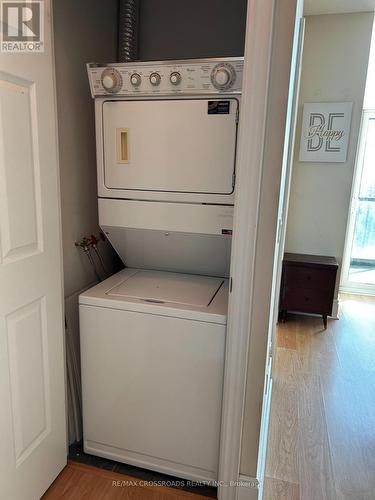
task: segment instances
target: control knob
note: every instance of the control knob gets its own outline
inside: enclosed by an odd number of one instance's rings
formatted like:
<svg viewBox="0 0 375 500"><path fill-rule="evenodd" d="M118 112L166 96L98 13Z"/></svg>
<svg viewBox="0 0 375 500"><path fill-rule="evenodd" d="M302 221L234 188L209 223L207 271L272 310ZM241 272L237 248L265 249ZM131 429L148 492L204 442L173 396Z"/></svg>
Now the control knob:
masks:
<svg viewBox="0 0 375 500"><path fill-rule="evenodd" d="M141 83L141 76L137 73L133 73L130 78L131 84L136 87L138 87Z"/></svg>
<svg viewBox="0 0 375 500"><path fill-rule="evenodd" d="M236 79L236 74L235 70L232 65L227 63L226 63L216 65L212 71L211 75L211 79L212 83L216 89L221 90L226 90L230 88L234 83Z"/></svg>
<svg viewBox="0 0 375 500"><path fill-rule="evenodd" d="M178 72L172 72L170 75L170 81L173 85L177 85L180 84L181 80L181 74Z"/></svg>
<svg viewBox="0 0 375 500"><path fill-rule="evenodd" d="M116 93L121 89L122 85L122 78L120 73L116 69L112 68L106 68L102 73L101 77L101 81L103 86L105 90L111 93Z"/></svg>
<svg viewBox="0 0 375 500"><path fill-rule="evenodd" d="M159 74L155 72L152 72L149 78L150 82L153 86L156 86L160 84L161 78Z"/></svg>

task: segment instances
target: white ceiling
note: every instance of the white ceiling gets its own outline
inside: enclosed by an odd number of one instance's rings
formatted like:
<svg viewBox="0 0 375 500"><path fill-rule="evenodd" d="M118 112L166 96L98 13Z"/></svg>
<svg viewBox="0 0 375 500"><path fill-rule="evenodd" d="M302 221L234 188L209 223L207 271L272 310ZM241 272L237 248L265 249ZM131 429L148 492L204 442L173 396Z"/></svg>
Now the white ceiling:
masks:
<svg viewBox="0 0 375 500"><path fill-rule="evenodd" d="M363 12L366 12L375 10L375 0L305 0L305 4L304 11L305 15L331 14L338 13Z"/></svg>

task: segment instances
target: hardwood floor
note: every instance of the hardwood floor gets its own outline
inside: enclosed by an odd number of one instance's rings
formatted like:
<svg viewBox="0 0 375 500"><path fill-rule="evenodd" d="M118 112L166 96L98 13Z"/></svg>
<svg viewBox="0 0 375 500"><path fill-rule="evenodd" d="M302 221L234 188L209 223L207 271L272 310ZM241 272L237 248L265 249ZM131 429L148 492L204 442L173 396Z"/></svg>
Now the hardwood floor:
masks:
<svg viewBox="0 0 375 500"><path fill-rule="evenodd" d="M42 498L42 500L125 500L129 499L134 500L207 500L207 497L163 486L158 486L150 484L144 484L147 482L139 479L88 465L82 464L75 462L68 462L67 466L58 477Z"/></svg>
<svg viewBox="0 0 375 500"><path fill-rule="evenodd" d="M330 320L326 332L322 328L321 318L289 314L287 323L279 325L278 330L274 369L273 395L266 471L265 500L375 500L375 298L342 294L340 302L340 320Z"/></svg>

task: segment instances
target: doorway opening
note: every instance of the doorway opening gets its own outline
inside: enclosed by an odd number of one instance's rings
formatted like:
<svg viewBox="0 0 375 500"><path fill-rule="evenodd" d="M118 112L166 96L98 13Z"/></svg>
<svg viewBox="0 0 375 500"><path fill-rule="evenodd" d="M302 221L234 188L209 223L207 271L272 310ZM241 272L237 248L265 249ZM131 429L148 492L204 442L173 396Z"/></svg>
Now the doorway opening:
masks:
<svg viewBox="0 0 375 500"><path fill-rule="evenodd" d="M375 265L375 69L373 25L375 4L360 11L358 2L339 3L334 1L318 2L306 0L304 4L305 27L301 67L301 79L297 98L295 140L289 166L290 184L287 195L286 229L281 242L283 256L279 304L280 318L273 343L272 394L264 491L264 499L285 497L291 500L303 500L309 498L358 498L371 494L375 484L370 471L375 468L368 444L374 440L373 430L368 423L374 419L373 396L369 388L373 382L375 307ZM333 142L323 136L336 130L346 134L346 155L333 160L333 155L341 148L339 140ZM323 323L321 317L326 306L329 310L327 321ZM344 118L350 103L349 129ZM368 90L374 89L372 99L366 97ZM348 405L347 394L352 394L353 401Z"/></svg>
<svg viewBox="0 0 375 500"><path fill-rule="evenodd" d="M375 110L365 110L363 114L357 158L357 164L353 187L352 205L350 210L345 255L342 274L341 291L347 291L375 295L375 171L374 167L375 161Z"/></svg>

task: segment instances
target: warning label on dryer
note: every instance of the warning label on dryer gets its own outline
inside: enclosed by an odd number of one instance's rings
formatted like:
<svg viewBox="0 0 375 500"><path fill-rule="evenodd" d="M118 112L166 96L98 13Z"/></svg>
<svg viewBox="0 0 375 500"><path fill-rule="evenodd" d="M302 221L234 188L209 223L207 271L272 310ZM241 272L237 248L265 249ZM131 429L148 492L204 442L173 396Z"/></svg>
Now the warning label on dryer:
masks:
<svg viewBox="0 0 375 500"><path fill-rule="evenodd" d="M215 101L208 101L208 114L229 114L230 112L230 101L228 100L217 100Z"/></svg>

